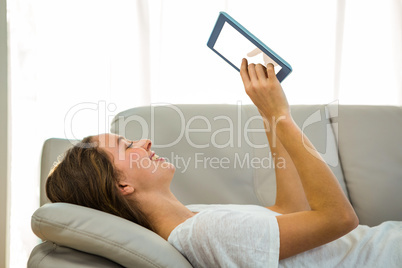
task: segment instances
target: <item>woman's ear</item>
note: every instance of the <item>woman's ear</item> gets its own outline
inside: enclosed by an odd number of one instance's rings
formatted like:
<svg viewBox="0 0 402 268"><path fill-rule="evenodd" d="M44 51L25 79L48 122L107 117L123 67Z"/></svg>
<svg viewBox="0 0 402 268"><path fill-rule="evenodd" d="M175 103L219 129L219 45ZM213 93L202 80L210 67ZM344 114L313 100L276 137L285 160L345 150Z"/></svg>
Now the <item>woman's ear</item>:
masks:
<svg viewBox="0 0 402 268"><path fill-rule="evenodd" d="M132 194L135 191L134 187L131 186L126 184L119 184L118 187L123 196L126 195Z"/></svg>

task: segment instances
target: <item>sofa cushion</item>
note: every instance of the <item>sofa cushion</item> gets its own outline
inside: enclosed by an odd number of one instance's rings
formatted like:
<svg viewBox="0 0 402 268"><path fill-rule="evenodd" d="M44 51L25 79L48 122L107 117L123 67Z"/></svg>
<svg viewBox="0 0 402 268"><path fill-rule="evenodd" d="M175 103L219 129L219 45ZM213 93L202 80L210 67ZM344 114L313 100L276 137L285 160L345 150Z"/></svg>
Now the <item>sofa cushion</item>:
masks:
<svg viewBox="0 0 402 268"><path fill-rule="evenodd" d="M47 241L37 245L32 251L28 263L27 268L44 268L67 267L94 268L119 268L124 267L105 258L98 256L75 250L71 248L61 246L49 241Z"/></svg>
<svg viewBox="0 0 402 268"><path fill-rule="evenodd" d="M338 122L339 126L339 151L344 173L352 204L362 224L373 226L388 220L402 221L402 107L382 106L340 106Z"/></svg>
<svg viewBox="0 0 402 268"><path fill-rule="evenodd" d="M93 255L102 256L124 267L191 267L187 260L170 244L155 233L148 230L138 225L119 217L96 210L85 207L64 203L52 203L44 205L33 214L31 222L33 231L40 239L53 242L56 246L67 247L90 254L93 259ZM47 249L54 254L48 256L56 260L60 258L65 262L69 260L71 254L62 254L66 250L60 247L56 253L50 249ZM73 256L79 255L76 260L80 263L80 258L86 255L74 252ZM37 258L37 255L33 254L31 258ZM86 264L86 257L81 261Z"/></svg>

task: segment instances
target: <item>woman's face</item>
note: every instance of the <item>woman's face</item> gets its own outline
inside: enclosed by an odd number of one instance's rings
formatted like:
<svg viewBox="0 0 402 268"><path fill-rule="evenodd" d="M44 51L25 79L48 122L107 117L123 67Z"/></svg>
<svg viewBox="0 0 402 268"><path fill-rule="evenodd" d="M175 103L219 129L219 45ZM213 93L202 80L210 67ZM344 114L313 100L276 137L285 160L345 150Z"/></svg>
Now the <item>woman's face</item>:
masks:
<svg viewBox="0 0 402 268"><path fill-rule="evenodd" d="M120 187L127 186L132 187L134 192L152 191L166 187L169 189L170 183L174 173L175 169L174 165L165 161L166 160L156 155L151 149L152 144L150 140L131 141L124 138L124 137L113 134L102 134L93 138L99 142L99 147L112 155L112 161L117 170L121 172L121 176Z"/></svg>

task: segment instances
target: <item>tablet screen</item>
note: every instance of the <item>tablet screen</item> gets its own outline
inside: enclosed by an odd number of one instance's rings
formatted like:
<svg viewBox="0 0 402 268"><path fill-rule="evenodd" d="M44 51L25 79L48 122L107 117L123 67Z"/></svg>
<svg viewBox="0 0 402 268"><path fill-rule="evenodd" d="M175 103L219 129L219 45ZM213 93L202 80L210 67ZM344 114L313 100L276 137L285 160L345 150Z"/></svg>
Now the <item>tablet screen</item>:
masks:
<svg viewBox="0 0 402 268"><path fill-rule="evenodd" d="M213 48L223 56L234 65L240 69L241 63L243 58L247 59L249 64L252 63L257 64L259 63L265 66L269 63L273 64L275 69L275 73L277 73L281 70L281 66L258 48L249 40L235 29L229 23L225 22L217 39L215 43Z"/></svg>

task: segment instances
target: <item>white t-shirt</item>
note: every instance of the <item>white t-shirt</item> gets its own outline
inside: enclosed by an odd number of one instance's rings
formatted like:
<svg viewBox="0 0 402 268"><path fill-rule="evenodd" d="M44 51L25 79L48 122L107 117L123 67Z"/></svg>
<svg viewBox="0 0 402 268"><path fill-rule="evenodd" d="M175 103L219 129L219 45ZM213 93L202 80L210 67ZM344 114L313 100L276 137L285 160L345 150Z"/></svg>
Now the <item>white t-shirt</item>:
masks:
<svg viewBox="0 0 402 268"><path fill-rule="evenodd" d="M395 268L402 267L402 222L390 221L375 227L361 225L348 234L332 242L316 248L279 261L279 230L276 218L280 214L260 206L250 205L192 205L187 207L192 211L199 213L177 226L170 234L168 242L184 255L194 267L314 267L391 267Z"/></svg>
<svg viewBox="0 0 402 268"><path fill-rule="evenodd" d="M360 268L402 268L402 222L396 221L388 221L374 227L370 227L365 225L360 225L355 229L346 235L327 244L321 246L285 259L279 262L279 267L283 268L304 267L312 268L316 267L323 268L348 268L353 267Z"/></svg>
<svg viewBox="0 0 402 268"><path fill-rule="evenodd" d="M279 214L261 206L251 205L189 205L188 208L197 214L176 227L171 233L167 241L183 254L194 267L278 267L279 253L279 230L277 221L275 216Z"/></svg>

